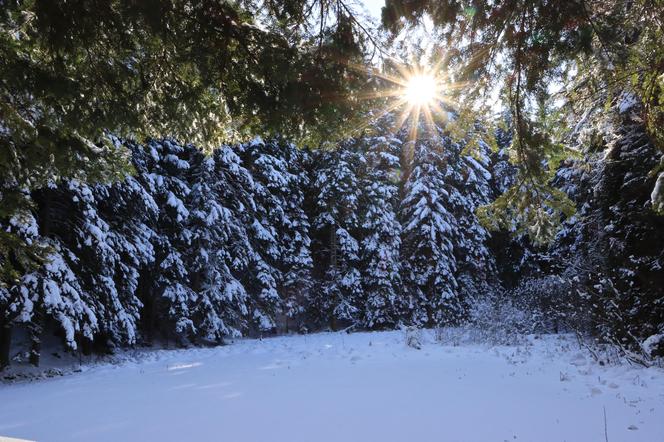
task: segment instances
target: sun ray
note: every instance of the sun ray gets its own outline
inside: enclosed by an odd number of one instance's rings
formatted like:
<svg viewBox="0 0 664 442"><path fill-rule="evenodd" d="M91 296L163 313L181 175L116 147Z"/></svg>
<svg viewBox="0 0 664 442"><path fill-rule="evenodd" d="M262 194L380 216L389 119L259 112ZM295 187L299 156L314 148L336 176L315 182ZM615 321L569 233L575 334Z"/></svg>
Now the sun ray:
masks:
<svg viewBox="0 0 664 442"><path fill-rule="evenodd" d="M370 120L365 121L365 123L360 125L357 127L349 131L351 135L360 133L370 125L374 121L379 121L384 117L389 114L394 110L403 106L405 101L401 100L395 100L384 107L378 111L378 115L375 116Z"/></svg>
<svg viewBox="0 0 664 442"><path fill-rule="evenodd" d="M413 107L406 102L406 100L403 100L403 104L402 105L403 109L399 114L397 118L396 124L396 128L401 128L404 124L413 110Z"/></svg>
<svg viewBox="0 0 664 442"><path fill-rule="evenodd" d="M416 141L418 133L419 125L419 119L421 111L421 106L415 106L413 112L411 120L411 125L409 137L409 141Z"/></svg>

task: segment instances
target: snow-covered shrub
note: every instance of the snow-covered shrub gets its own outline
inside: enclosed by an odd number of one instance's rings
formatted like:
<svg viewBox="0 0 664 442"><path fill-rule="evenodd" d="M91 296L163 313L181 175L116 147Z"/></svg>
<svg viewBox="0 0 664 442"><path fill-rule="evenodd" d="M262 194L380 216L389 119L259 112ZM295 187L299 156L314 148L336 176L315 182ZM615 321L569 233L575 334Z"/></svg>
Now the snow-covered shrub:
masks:
<svg viewBox="0 0 664 442"><path fill-rule="evenodd" d="M466 327L472 330L472 336L464 335L464 340L473 340L493 344L516 344L524 334L532 332L532 328L528 326L528 319L532 315L512 299L506 291L498 290L474 300L470 303L469 318Z"/></svg>
<svg viewBox="0 0 664 442"><path fill-rule="evenodd" d="M471 344L486 343L487 341L486 337L481 331L470 324L456 327L440 327L435 330L434 338L437 343L450 346L460 346L466 344Z"/></svg>
<svg viewBox="0 0 664 442"><path fill-rule="evenodd" d="M404 328L404 332L405 343L408 347L420 350L423 343L423 339L422 330L417 327L412 326Z"/></svg>
<svg viewBox="0 0 664 442"><path fill-rule="evenodd" d="M664 332L659 334L655 334L650 336L642 343L642 347L646 353L651 357L664 357Z"/></svg>
<svg viewBox="0 0 664 442"><path fill-rule="evenodd" d="M516 305L517 309L524 314L522 326L527 333L559 333L568 327L567 317L570 306L571 288L567 280L554 274L540 277L534 277L523 280L520 284L508 293L511 302Z"/></svg>
<svg viewBox="0 0 664 442"><path fill-rule="evenodd" d="M563 279L553 276L527 278L514 288L509 290L501 289L495 289L473 299L470 303L469 318L465 328L470 329L465 332L464 340L473 339L494 344L512 344L520 341L524 335L536 333L557 333L564 329L569 288ZM449 332L441 333L441 339L450 339ZM452 336L452 342L461 338Z"/></svg>

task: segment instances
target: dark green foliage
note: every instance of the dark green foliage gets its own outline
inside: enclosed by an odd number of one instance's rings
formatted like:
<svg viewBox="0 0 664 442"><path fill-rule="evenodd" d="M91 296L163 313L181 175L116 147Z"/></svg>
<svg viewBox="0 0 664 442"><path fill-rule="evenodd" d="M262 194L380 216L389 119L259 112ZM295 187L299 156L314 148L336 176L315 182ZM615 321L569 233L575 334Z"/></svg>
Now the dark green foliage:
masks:
<svg viewBox="0 0 664 442"><path fill-rule="evenodd" d="M107 134L141 139L147 136L183 138L209 148L223 140L258 132L287 134L296 139L316 140L333 138L342 128L347 116L361 106L351 95L366 84L366 73L348 66L362 62L363 38L350 17L350 10L335 10L336 22L326 22L312 34L310 24L312 17L292 12L298 8L307 9L310 3L270 2L234 2L173 0L145 1L80 1L2 1L0 13L0 218L7 220L19 210L30 209L25 193L68 178L88 182L110 182L131 173L128 151L120 146L114 146ZM44 254L5 231L0 235L0 263L3 284L16 280L17 273L37 263ZM276 21L262 13L262 6L281 11L282 3L288 4Z"/></svg>
<svg viewBox="0 0 664 442"><path fill-rule="evenodd" d="M402 141L397 134L392 134L384 127L379 126L375 132L386 132L386 135L370 136L360 140L362 150L366 159L365 169L362 174L364 191L360 201L362 237L360 244L360 258L364 305L362 307L362 324L369 328L394 328L404 321L402 300L403 292L402 276L403 272L400 256L401 242L401 226L398 220L400 163L400 158Z"/></svg>
<svg viewBox="0 0 664 442"><path fill-rule="evenodd" d="M316 177L312 184L317 194L315 211L312 218L312 226L314 230L314 264L318 270L319 283L313 291L309 304L313 323L324 326L328 325L334 330L339 325L357 324L361 315L362 291L360 269L360 207L361 187L360 174L365 158L345 144L336 152L322 152L314 159L320 166L315 171Z"/></svg>
<svg viewBox="0 0 664 442"><path fill-rule="evenodd" d="M633 118L639 113L638 107L620 109L618 105L610 114L615 120L607 125L603 149L598 152L587 146L584 159L566 163L556 177L555 184L568 192L579 208L578 215L567 221L552 250L553 270L564 276L569 284L579 295L578 304L571 310L570 321L599 340L616 344L628 352L628 356L640 362L655 354L661 354L662 348L645 348L644 343L649 337L663 334L664 328L664 217L655 214L650 207L650 193L655 179L649 172L658 163L659 155L646 134L642 122Z"/></svg>
<svg viewBox="0 0 664 442"><path fill-rule="evenodd" d="M519 171L519 178L513 187L487 209L483 216L486 225L516 226L517 233L527 232L536 242L550 242L560 226L559 217L569 216L572 205L565 195L548 185L558 161L568 155L562 147L571 121L576 122L584 112L598 101L608 101L626 91L632 92L636 100L642 103L641 116L656 148L664 149L662 133L664 110L664 30L661 15L664 5L661 0L597 0L591 1L511 0L499 1L477 0L387 0L382 12L382 23L395 35L404 28L418 25L426 14L437 28L434 53L443 53L439 65L452 85L450 96L464 109L483 103L497 87L502 91L503 102L510 113L514 135L509 156ZM551 95L552 83L562 86L561 92ZM661 185L652 200L662 200Z"/></svg>

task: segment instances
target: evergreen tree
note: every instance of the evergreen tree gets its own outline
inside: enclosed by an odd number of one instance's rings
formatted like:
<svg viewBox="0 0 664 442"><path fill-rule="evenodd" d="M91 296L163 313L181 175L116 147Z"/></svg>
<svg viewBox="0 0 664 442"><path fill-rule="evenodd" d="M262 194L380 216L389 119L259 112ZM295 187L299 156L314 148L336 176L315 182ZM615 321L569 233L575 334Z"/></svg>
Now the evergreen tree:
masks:
<svg viewBox="0 0 664 442"><path fill-rule="evenodd" d="M197 332L193 320L192 308L198 297L190 286L185 254L192 234L186 227L190 213L185 204L190 192L189 176L190 170L190 158L196 151L192 146L182 146L172 140L166 139L162 141L150 140L146 147L149 153L148 163L150 167L141 176L160 209L155 228L156 234L154 238L155 257L154 266L150 269L151 279L150 296L145 300L147 335L152 336L155 331L160 331L166 338L173 337L180 344L187 344Z"/></svg>
<svg viewBox="0 0 664 442"><path fill-rule="evenodd" d="M650 191L656 178L650 172L659 161L659 154L650 141L639 115L639 107L634 101L628 106L621 99L607 114L603 131L591 125L580 128L584 158L565 162L553 182L569 194L577 204L578 213L567 221L551 251L552 271L562 275L579 295L572 305L562 306L567 312L572 325L595 334L602 340L617 344L634 360L642 362L650 356L664 352L660 337L664 334L664 274L662 270L664 263L664 218L651 211Z"/></svg>
<svg viewBox="0 0 664 442"><path fill-rule="evenodd" d="M42 336L46 322L50 319L55 321L67 347L75 350L78 345L77 340L81 337L91 340L98 327L94 297L81 286L79 275L74 273L78 269L79 259L57 238L45 238L39 236L39 226L34 218L21 215L21 219L12 219L11 224L24 239L30 243L39 241L48 246L49 253L43 266L22 276L19 282L4 292L2 309L3 315L2 320L4 332L3 353L0 357L3 366L9 364L11 328L18 324L26 324L30 339L30 362L38 366L40 356Z"/></svg>
<svg viewBox="0 0 664 442"><path fill-rule="evenodd" d="M99 326L98 338L106 348L125 345L132 345L136 342L139 315L142 304L135 294L136 274L134 269L128 267L128 257L138 260L142 258L121 233L113 230L99 211L98 202L108 196L107 188L100 186L96 195L95 189L77 181L68 181L62 196L45 194L41 197L68 203L69 210L63 223L49 227L50 233L58 235L78 257L78 264L76 273L87 291L94 294L93 300ZM42 213L40 220L42 227L50 218L49 213ZM123 247L129 247L128 256L121 255ZM133 214L125 213L126 218L129 223ZM42 209L50 205L42 200Z"/></svg>
<svg viewBox="0 0 664 442"><path fill-rule="evenodd" d="M128 151L116 149L107 135L151 137L171 136L212 147L225 138L252 130L267 133L286 133L295 137L316 140L342 132L350 114L365 104L358 100L329 100L330 94L351 95L366 85L366 72L349 66L363 62L366 36L352 16L352 7L339 8L324 3L318 24L308 12L315 4L276 1L236 3L215 1L163 0L147 3L130 0L114 0L101 4L55 1L3 2L0 12L0 97L0 149L7 154L0 157L0 217L5 222L19 210L29 210L24 190L32 191L62 178L90 182L119 180L130 172ZM6 232L0 235L0 269L3 285L17 280L14 254L39 257L41 252Z"/></svg>
<svg viewBox="0 0 664 442"><path fill-rule="evenodd" d="M199 338L207 342L221 342L225 336L240 336L246 326L247 308L247 292L233 272L234 258L231 251L233 242L238 238L243 238L244 231L239 221L231 210L223 205L226 188L229 184L223 171L223 163L217 161L217 153L210 157L198 154L194 163L192 175L194 179L189 198L190 215L189 220L189 229L192 233L187 255L190 279L192 288L198 295L193 311L194 320L197 325Z"/></svg>
<svg viewBox="0 0 664 442"><path fill-rule="evenodd" d="M405 304L407 321L415 325L434 325L458 323L464 316L464 308L463 303L458 294L458 286L455 276L457 264L454 254L454 241L458 226L454 213L449 210L450 202L457 204L458 192L448 184L445 179L452 173L451 166L444 155L453 143L446 137L440 136L437 132L430 132L428 137L409 142L406 148L413 149L413 159L412 170L404 186L404 195L401 203L400 214L403 228L402 263L405 270L404 280L406 288Z"/></svg>
<svg viewBox="0 0 664 442"><path fill-rule="evenodd" d="M292 144L287 144L284 148L284 158L288 167L290 177L285 197L286 207L286 223L280 233L282 255L283 277L280 289L281 295L285 302L284 312L289 319L293 321L298 328L304 326L304 315L306 308L306 303L310 296L313 285L313 262L311 249L310 228L310 220L305 208L305 190L309 187L310 183L306 168L309 160L309 152L299 149Z"/></svg>
<svg viewBox="0 0 664 442"><path fill-rule="evenodd" d="M496 265L496 271L502 287L510 290L517 285L522 278L529 276L535 276L539 270L536 247L534 247L528 236L523 234L516 234L515 229L499 228L501 229L492 229L488 242L488 247ZM493 201L513 187L517 179L517 168L510 162L508 148L512 141L511 129L498 127L495 132L497 150L491 154L490 170L491 174L489 200Z"/></svg>
<svg viewBox="0 0 664 442"><path fill-rule="evenodd" d="M335 330L339 322L353 325L358 323L363 303L359 259L359 230L360 226L359 207L361 192L359 178L357 174L364 159L358 154L349 150L346 146L342 146L337 152L322 152L313 160L322 165L315 172L315 180L313 184L316 194L316 215L313 221L313 227L316 231L316 264L319 277L319 284L312 294L309 301L313 323L328 324Z"/></svg>
<svg viewBox="0 0 664 442"><path fill-rule="evenodd" d="M269 275L278 284L277 291L282 295L280 309L288 319L298 320L303 311L302 300L306 297L311 286L311 271L312 263L309 249L310 243L308 234L309 224L303 208L303 187L306 177L301 169L301 155L293 145L277 139L265 141L257 138L250 143L242 147L244 161L253 176L256 207L256 219L254 223L254 235L259 240L257 245L260 254L264 259L264 274Z"/></svg>
<svg viewBox="0 0 664 442"><path fill-rule="evenodd" d="M459 285L459 292L465 297L480 297L487 294L497 282L495 259L487 246L491 235L478 219L476 212L479 207L489 204L492 200L491 184L490 161L491 148L481 140L476 151L471 155L464 152L453 152L455 145L449 147L448 156L454 158L454 162L457 166L452 174L448 175L447 182L455 188L458 197L450 201L453 205L453 210L457 224L457 232L454 248L454 252L457 265L457 273L456 278Z"/></svg>
<svg viewBox="0 0 664 442"><path fill-rule="evenodd" d="M98 185L93 187L98 212L108 226L109 244L116 254L114 261L114 280L118 291L132 308L133 315L138 322L133 324L135 328L147 330L145 320L147 311L146 306L152 302L150 292L152 269L155 262L155 244L157 236L156 230L160 209L139 173L136 177L130 176L121 181L115 182L109 185ZM146 153L143 147L134 143L125 143L132 152L132 161L137 171L146 173ZM144 337L135 331L130 343Z"/></svg>
<svg viewBox="0 0 664 442"><path fill-rule="evenodd" d="M366 170L362 177L363 181L363 190L360 208L362 235L360 247L361 277L365 304L361 307L364 327L379 328L393 327L401 322L401 303L402 290L400 253L401 241L401 227L397 218L398 196L398 175L400 168L400 153L401 141L395 136L388 133L384 136L375 136L362 140L366 147L363 153L366 158Z"/></svg>
<svg viewBox="0 0 664 442"><path fill-rule="evenodd" d="M245 168L239 155L243 152L245 146L223 146L216 151L215 159L225 178L226 185L221 196L234 215L239 228L234 232L230 250L231 255L234 259L233 267L239 280L248 294L247 301L250 322L254 330L261 332L272 330L276 325L276 317L279 312L280 300L277 290L278 271L271 264L279 252L275 242L274 232L266 218L268 214L256 203L257 191L267 192L263 187L256 184L249 170Z"/></svg>

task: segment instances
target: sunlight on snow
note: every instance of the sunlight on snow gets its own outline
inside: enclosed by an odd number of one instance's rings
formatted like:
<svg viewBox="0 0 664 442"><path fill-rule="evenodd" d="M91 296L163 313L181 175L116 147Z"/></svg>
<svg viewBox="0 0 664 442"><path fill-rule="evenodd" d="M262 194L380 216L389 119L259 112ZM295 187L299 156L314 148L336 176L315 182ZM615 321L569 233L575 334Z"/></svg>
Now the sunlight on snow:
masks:
<svg viewBox="0 0 664 442"><path fill-rule="evenodd" d="M197 367L202 365L202 363L200 362L194 362L192 363L183 363L171 365L167 367L167 370L170 371L187 369Z"/></svg>

